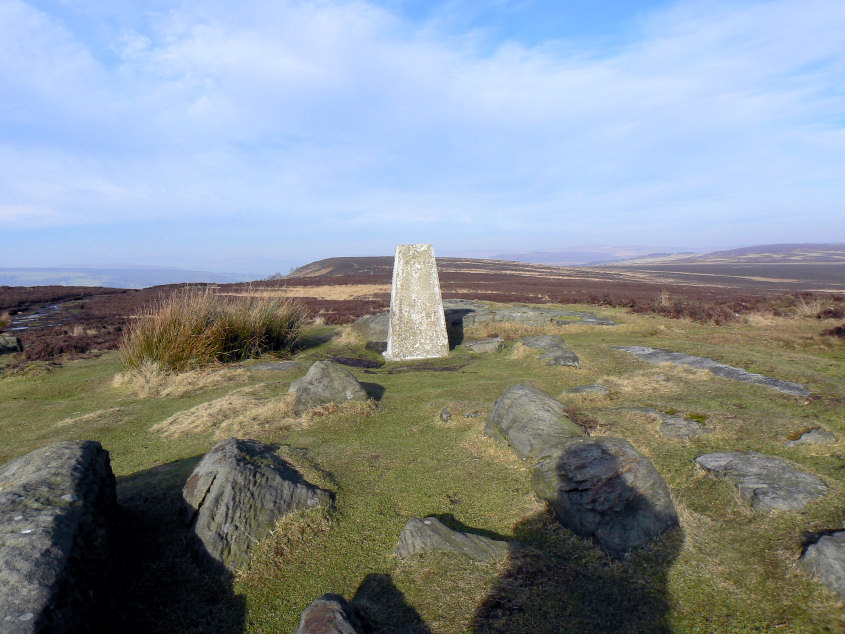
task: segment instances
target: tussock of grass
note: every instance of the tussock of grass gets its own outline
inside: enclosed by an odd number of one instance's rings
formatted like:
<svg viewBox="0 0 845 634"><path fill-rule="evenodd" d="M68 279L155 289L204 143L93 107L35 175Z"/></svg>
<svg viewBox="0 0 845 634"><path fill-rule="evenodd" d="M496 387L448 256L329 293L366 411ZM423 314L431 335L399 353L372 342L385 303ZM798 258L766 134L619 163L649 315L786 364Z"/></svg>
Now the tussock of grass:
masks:
<svg viewBox="0 0 845 634"><path fill-rule="evenodd" d="M120 407L113 407L98 410L82 415L69 417L55 423L55 427L80 426L94 424L102 422L113 422L124 409Z"/></svg>
<svg viewBox="0 0 845 634"><path fill-rule="evenodd" d="M337 329L331 341L334 346L347 348L359 346L363 347L366 342L364 338L349 326L347 325Z"/></svg>
<svg viewBox="0 0 845 634"><path fill-rule="evenodd" d="M122 364L128 368L140 368L145 362L155 362L167 370L183 370L205 366L215 363L236 361L274 351L291 351L299 340L306 318L306 311L302 306L288 299L269 297L218 297L212 288L186 287L148 309L132 326L121 344L120 351Z"/></svg>
<svg viewBox="0 0 845 634"><path fill-rule="evenodd" d="M0 332L11 322L11 317L8 311L0 313Z"/></svg>
<svg viewBox="0 0 845 634"><path fill-rule="evenodd" d="M128 369L115 375L111 386L118 388L128 388L132 394L140 398L173 398L247 381L250 373L243 368L220 368L212 370L195 370L177 373L163 371L158 363L146 361L138 367Z"/></svg>

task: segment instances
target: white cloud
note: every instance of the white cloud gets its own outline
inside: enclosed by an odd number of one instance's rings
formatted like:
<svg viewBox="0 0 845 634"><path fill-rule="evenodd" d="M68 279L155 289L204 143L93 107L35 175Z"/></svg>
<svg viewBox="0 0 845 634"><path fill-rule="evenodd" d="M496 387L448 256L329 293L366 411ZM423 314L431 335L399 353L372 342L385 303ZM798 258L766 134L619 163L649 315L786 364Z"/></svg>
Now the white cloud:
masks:
<svg viewBox="0 0 845 634"><path fill-rule="evenodd" d="M772 240L808 223L818 225L820 240L843 228L843 188L838 178L845 172L845 106L841 80L845 73L845 4L832 2L681 3L645 18L638 38L616 49L575 50L559 42L537 47L502 40L488 53L475 32L459 38L434 24L416 24L367 2L186 2L110 28L112 60L106 60L84 31L21 2L5 0L0 9L0 149L0 191L6 192L0 224L18 227L48 223L83 224L145 218L213 218L223 224L253 217L286 216L300 232L348 233L349 239L425 231L456 241L455 231L482 231L493 239L606 241L644 241L658 231L672 244L704 237L715 242L728 225L750 225L774 210ZM311 221L296 219L307 210Z"/></svg>

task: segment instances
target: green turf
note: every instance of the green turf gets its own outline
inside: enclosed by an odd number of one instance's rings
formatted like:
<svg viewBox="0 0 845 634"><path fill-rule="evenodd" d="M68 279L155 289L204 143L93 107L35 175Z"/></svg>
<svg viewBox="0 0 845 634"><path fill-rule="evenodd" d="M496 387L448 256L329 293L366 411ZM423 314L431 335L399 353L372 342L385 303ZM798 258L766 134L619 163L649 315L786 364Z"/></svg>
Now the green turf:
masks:
<svg viewBox="0 0 845 634"><path fill-rule="evenodd" d="M834 595L796 566L804 532L843 527L845 352L841 343L814 335L823 325L812 319L781 320L775 325L740 324L720 327L628 314L616 308L576 307L616 319L618 327L566 325L559 330L582 361L581 369L543 366L534 355L511 359L513 340L500 355L474 355L459 347L442 361L390 364L370 372L352 368L358 379L384 388L378 407L367 415L341 410L303 425L264 426L255 437L272 443L310 479L337 492L336 510L290 517L256 547L252 565L230 585L203 588L207 609L184 629L244 630L254 632L293 631L304 606L322 594L334 591L352 600L389 631L483 632L640 631L716 632L727 631L839 631L843 612ZM560 527L531 493L529 465L482 435L484 418L498 395L516 382L526 382L552 394L598 421L597 433L624 437L651 459L667 481L679 510L682 528L622 560L611 560L597 547ZM213 432L164 440L149 428L173 414L252 385L261 400L281 396L304 370L254 371L230 384L176 398L136 398L129 389L111 386L118 367L116 354L71 363L53 371L0 378L0 463L54 441L71 438L99 440L110 451L122 501L133 508L140 524L159 500L171 500L198 457L214 444ZM731 485L704 475L692 462L701 453L748 449L778 456L826 480L830 492L798 513L752 513ZM453 527L519 541L529 548L502 564L482 564L439 552L398 561L393 552L400 530L410 516L438 515ZM804 384L813 395L800 398L686 369L646 364L613 345L646 345L706 356L753 371ZM175 590L168 597L156 589L155 574L167 565L147 562L142 575L125 568L126 586L150 602L147 629L166 631L179 622L171 613L188 607L192 592ZM661 438L651 417L615 407L652 407L701 421L714 432L690 442ZM337 348L326 327L311 331L312 339L296 359L308 362L332 355L378 357L357 347ZM835 445L786 448L784 442L817 425L833 430L840 440ZM561 396L565 388L598 382L608 385L611 393ZM162 536L150 548L172 548ZM439 416L444 407L453 414L446 423Z"/></svg>

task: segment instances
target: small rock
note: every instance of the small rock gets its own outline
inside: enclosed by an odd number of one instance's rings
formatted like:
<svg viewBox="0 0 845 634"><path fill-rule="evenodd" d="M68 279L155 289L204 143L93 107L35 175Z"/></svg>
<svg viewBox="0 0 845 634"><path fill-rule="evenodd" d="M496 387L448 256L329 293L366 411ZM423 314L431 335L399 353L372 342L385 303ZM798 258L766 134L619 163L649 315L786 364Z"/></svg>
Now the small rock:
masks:
<svg viewBox="0 0 845 634"><path fill-rule="evenodd" d="M254 440L243 440L229 438L215 445L196 466L183 489L183 497L186 503L187 519L204 552L214 560L231 570L243 566L248 560L250 547L271 529L279 518L298 510L332 504L333 494L310 484L288 463L276 455L273 447Z"/></svg>
<svg viewBox="0 0 845 634"><path fill-rule="evenodd" d="M293 634L363 634L364 629L353 608L342 596L334 594L325 594L307 606L303 612L298 626Z"/></svg>
<svg viewBox="0 0 845 634"><path fill-rule="evenodd" d="M794 511L800 509L826 492L828 487L815 476L798 470L781 459L754 452L723 452L703 455L695 459L696 463L708 472L726 479L737 487L745 500L755 509Z"/></svg>
<svg viewBox="0 0 845 634"><path fill-rule="evenodd" d="M481 412L477 411L469 411L464 414L465 419L466 418L473 418L477 417L481 415Z"/></svg>
<svg viewBox="0 0 845 634"><path fill-rule="evenodd" d="M538 497L547 501L563 525L579 535L593 539L615 556L646 544L654 538L679 525L678 517L667 485L650 461L639 453L626 440L611 437L569 438L540 457L532 469L532 481Z"/></svg>
<svg viewBox="0 0 845 634"><path fill-rule="evenodd" d="M0 354L7 354L19 352L23 350L23 346L21 341L18 337L10 335L0 335Z"/></svg>
<svg viewBox="0 0 845 634"><path fill-rule="evenodd" d="M481 340L473 341L463 343L465 347L472 352L481 353L500 353L504 348L504 343L503 338L498 337Z"/></svg>
<svg viewBox="0 0 845 634"><path fill-rule="evenodd" d="M785 442L785 447L792 447L804 444L819 444L824 445L836 443L836 435L826 429L816 428L803 433L798 439Z"/></svg>
<svg viewBox="0 0 845 634"><path fill-rule="evenodd" d="M510 547L508 543L503 541L450 529L436 518L430 517L422 519L414 517L408 520L400 535L397 547L397 554L400 558L407 557L428 550L444 550L454 552L478 561L485 561L503 558L509 551Z"/></svg>
<svg viewBox="0 0 845 634"><path fill-rule="evenodd" d="M451 413L447 408L443 408L440 413L440 417L441 421L445 422L449 422L449 421L452 417Z"/></svg>
<svg viewBox="0 0 845 634"><path fill-rule="evenodd" d="M366 401L368 396L364 388L350 372L341 366L329 361L318 361L311 366L305 376L291 383L289 393L296 393L293 411L298 415L309 409L332 402L341 403L352 400L357 401Z"/></svg>
<svg viewBox="0 0 845 634"><path fill-rule="evenodd" d="M553 353L547 353L539 356L539 360L546 361L546 365L553 366L566 366L580 368L580 359L573 351L563 350L562 351Z"/></svg>
<svg viewBox="0 0 845 634"><path fill-rule="evenodd" d="M711 433L712 430L705 428L702 424L697 421L679 416L671 415L654 408L642 407L622 407L617 410L636 412L648 414L655 417L660 420L658 432L661 436L680 439L688 439Z"/></svg>
<svg viewBox="0 0 845 634"><path fill-rule="evenodd" d="M607 388L603 387L602 385L596 384L591 384L589 385L585 385L579 386L565 390L565 394L583 394L588 393L607 394L608 392Z"/></svg>
<svg viewBox="0 0 845 634"><path fill-rule="evenodd" d="M838 594L841 601L845 602L845 530L841 530L820 537L816 542L807 546L800 560L801 566L808 572L819 578L825 585Z"/></svg>
<svg viewBox="0 0 845 634"><path fill-rule="evenodd" d="M583 430L566 415L563 404L538 389L522 384L517 384L506 391L498 398L488 417L488 421L484 431L486 435L511 446L521 458L535 457L562 441L571 437L583 435Z"/></svg>
<svg viewBox="0 0 845 634"><path fill-rule="evenodd" d="M258 370L262 371L267 370L272 370L281 371L303 367L305 364L293 361L277 361L245 366L246 370Z"/></svg>

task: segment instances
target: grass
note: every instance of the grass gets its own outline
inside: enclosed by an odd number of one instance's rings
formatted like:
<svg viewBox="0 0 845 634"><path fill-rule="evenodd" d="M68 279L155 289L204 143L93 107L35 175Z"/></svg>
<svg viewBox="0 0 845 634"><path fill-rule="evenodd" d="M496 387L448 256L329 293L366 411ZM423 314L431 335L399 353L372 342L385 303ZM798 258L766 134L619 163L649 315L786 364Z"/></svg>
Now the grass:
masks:
<svg viewBox="0 0 845 634"><path fill-rule="evenodd" d="M298 342L306 317L304 309L297 303L285 298L266 296L255 297L251 296L221 298L212 287L187 287L174 293L146 310L130 328L120 347L121 362L127 368L142 369L145 364L154 363L164 370L185 370L222 362L231 362L258 356L266 352L291 351Z"/></svg>
<svg viewBox="0 0 845 634"><path fill-rule="evenodd" d="M117 624L143 623L145 631L293 631L304 606L325 592L341 593L388 631L478 632L639 631L716 632L842 630L842 610L835 596L797 566L804 532L843 527L843 469L845 346L816 336L816 320L776 318L776 326L740 322L717 326L628 313L622 309L583 307L619 322L615 328L569 324L553 328L581 358L582 368L544 366L536 354L514 355L513 337L501 354L474 355L459 347L447 359L400 365L418 370L397 372L395 363L371 371L349 368L361 380L383 386L381 401L359 409L331 408L296 420L283 410L287 387L305 368L276 371L250 370L248 362L230 368L113 379L122 372L118 354L73 362L47 373L10 375L0 380L0 463L59 439L98 439L110 451L121 501L130 517L126 537L144 545L142 557L116 556L125 573L115 583L117 596L130 598L115 617ZM482 435L486 415L501 392L518 381L530 384L558 397L591 433L621 436L650 458L669 484L683 528L622 560L610 560L601 549L561 527L531 493L530 465ZM215 585L186 560L170 513L190 469L221 433L245 434L273 444L310 480L337 493L337 507L289 517L257 545L251 565L232 582ZM692 461L706 452L750 449L779 457L824 479L829 493L798 513L753 513L730 484L705 475ZM464 530L521 541L526 548L500 564L481 564L440 552L398 560L393 549L408 517L434 515ZM709 356L719 361L806 385L813 395L805 400L674 365L650 366L613 345L644 345ZM377 358L353 338L332 338L332 327L309 328L295 359L306 363L333 355ZM713 433L687 442L659 437L656 420L618 407L649 407L703 420ZM819 425L838 434L837 444L785 447L786 440ZM606 385L609 394L566 395L565 389L594 382ZM447 422L439 417L444 407L453 414Z"/></svg>

